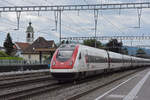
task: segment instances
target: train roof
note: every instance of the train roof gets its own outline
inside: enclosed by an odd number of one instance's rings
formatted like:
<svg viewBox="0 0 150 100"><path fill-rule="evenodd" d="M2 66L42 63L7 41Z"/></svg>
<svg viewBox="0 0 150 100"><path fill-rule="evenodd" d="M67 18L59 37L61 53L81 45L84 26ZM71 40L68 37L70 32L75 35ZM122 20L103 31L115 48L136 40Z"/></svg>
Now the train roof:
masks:
<svg viewBox="0 0 150 100"><path fill-rule="evenodd" d="M122 54L113 52L112 51L108 51L111 57L112 56L116 58L118 58L124 56L124 59L128 59L132 57L134 59L138 59L136 60L140 59L138 60L143 59L144 59L148 61L149 60L150 62L150 59L142 58L133 56L127 55ZM75 48L76 46L77 45L81 46L86 47L97 50L106 51L106 50L92 47L80 44L62 44L59 48Z"/></svg>

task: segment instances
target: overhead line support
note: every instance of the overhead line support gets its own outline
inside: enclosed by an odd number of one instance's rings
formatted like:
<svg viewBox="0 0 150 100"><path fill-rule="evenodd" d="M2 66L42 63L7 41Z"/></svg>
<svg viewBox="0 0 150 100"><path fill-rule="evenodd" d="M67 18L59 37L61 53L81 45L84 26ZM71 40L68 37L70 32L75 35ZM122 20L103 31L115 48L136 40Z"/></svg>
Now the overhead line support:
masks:
<svg viewBox="0 0 150 100"><path fill-rule="evenodd" d="M19 26L20 22L21 11L17 11L19 12L16 12L17 22L17 29L15 30L19 30Z"/></svg>
<svg viewBox="0 0 150 100"><path fill-rule="evenodd" d="M95 25L95 49L96 47L96 43L97 39L96 35L97 29L98 15L98 10L95 9L94 11L94 15Z"/></svg>
<svg viewBox="0 0 150 100"><path fill-rule="evenodd" d="M108 40L112 39L125 40L150 40L150 36L99 36L98 35L97 40ZM95 39L95 37L62 37L63 40L82 40L91 39Z"/></svg>
<svg viewBox="0 0 150 100"><path fill-rule="evenodd" d="M141 18L142 12L142 8L138 8L137 10L138 18L138 28L142 27L141 26Z"/></svg>
<svg viewBox="0 0 150 100"><path fill-rule="evenodd" d="M96 10L94 9L100 10L104 10L119 9L131 9L146 8L150 8L150 2L145 2L141 3L117 3L109 4L111 3L107 4L97 4L81 5L63 5L47 6L14 6L0 7L0 12L15 12L19 11L23 12L34 11L60 11L58 10L65 11L71 11L86 10Z"/></svg>
<svg viewBox="0 0 150 100"><path fill-rule="evenodd" d="M61 43L61 15L62 11L60 9L59 14L59 27L60 39L60 45Z"/></svg>

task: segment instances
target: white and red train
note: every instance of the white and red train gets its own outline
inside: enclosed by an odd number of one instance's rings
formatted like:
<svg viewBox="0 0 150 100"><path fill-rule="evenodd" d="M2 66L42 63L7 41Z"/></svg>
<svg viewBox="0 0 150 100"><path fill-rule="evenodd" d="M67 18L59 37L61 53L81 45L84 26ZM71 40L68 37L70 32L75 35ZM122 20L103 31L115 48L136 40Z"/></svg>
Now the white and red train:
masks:
<svg viewBox="0 0 150 100"><path fill-rule="evenodd" d="M150 65L150 59L147 59L136 57L125 55L120 54L104 50L78 44L63 44L56 50L51 61L51 64L50 71L53 77L54 77L58 80L62 81L69 80L74 80L84 78L88 76L93 75L112 70L124 69L128 68L144 66Z"/></svg>

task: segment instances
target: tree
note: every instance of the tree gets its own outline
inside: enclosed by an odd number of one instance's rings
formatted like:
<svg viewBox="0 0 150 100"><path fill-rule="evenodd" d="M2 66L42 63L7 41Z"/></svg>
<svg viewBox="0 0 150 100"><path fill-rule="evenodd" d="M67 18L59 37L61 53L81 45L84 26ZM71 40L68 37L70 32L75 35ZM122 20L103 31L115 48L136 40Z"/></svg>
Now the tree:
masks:
<svg viewBox="0 0 150 100"><path fill-rule="evenodd" d="M136 55L145 55L146 53L143 49L139 48L136 52Z"/></svg>
<svg viewBox="0 0 150 100"><path fill-rule="evenodd" d="M69 44L69 41L67 39L66 44Z"/></svg>
<svg viewBox="0 0 150 100"><path fill-rule="evenodd" d="M122 53L122 44L123 46L122 42L118 42L118 40L116 39L111 39L106 45L106 49L110 51L118 53Z"/></svg>
<svg viewBox="0 0 150 100"><path fill-rule="evenodd" d="M3 45L4 45L6 52L6 54L11 55L14 49L13 46L14 45L11 38L10 33L8 33L4 43Z"/></svg>
<svg viewBox="0 0 150 100"><path fill-rule="evenodd" d="M83 44L88 46L95 47L95 39L87 39L89 40L85 40L84 39ZM103 47L101 42L100 41L96 41L96 48L102 48Z"/></svg>
<svg viewBox="0 0 150 100"><path fill-rule="evenodd" d="M65 42L65 40L61 41L61 44L64 44Z"/></svg>
<svg viewBox="0 0 150 100"><path fill-rule="evenodd" d="M122 49L122 54L124 54L128 55L128 51L127 48L123 48L125 49Z"/></svg>

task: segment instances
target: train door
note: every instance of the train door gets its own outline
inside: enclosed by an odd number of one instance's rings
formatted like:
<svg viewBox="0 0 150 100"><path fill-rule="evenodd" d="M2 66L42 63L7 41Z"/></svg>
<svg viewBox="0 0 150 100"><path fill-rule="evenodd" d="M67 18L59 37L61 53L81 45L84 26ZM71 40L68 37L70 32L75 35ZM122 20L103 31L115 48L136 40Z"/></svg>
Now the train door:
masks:
<svg viewBox="0 0 150 100"><path fill-rule="evenodd" d="M90 59L88 57L88 50L86 50L85 55L85 67L88 68L89 68L89 61Z"/></svg>
<svg viewBox="0 0 150 100"><path fill-rule="evenodd" d="M125 67L124 56L123 54L122 57L122 67Z"/></svg>
<svg viewBox="0 0 150 100"><path fill-rule="evenodd" d="M110 69L110 67L111 59L108 51L106 51L108 56L107 60L108 64L108 69Z"/></svg>
<svg viewBox="0 0 150 100"><path fill-rule="evenodd" d="M84 63L83 56L83 52L79 52L78 60L79 62L79 68L80 72L82 70L84 70Z"/></svg>

